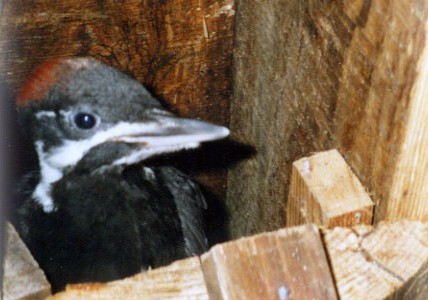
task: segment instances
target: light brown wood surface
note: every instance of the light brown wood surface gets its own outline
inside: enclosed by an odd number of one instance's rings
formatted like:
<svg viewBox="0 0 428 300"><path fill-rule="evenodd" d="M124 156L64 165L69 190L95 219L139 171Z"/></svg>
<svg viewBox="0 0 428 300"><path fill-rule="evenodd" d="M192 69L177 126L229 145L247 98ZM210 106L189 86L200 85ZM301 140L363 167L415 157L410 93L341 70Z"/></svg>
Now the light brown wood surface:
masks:
<svg viewBox="0 0 428 300"><path fill-rule="evenodd" d="M344 5L346 14L352 16L366 6L367 13L364 17L364 24L355 29L343 60L334 123L335 138L341 150L365 186L369 189L376 204L375 222L385 219L392 221L403 219L428 220L428 188L426 183L428 179L428 114L427 87L428 65L427 55L428 39L428 2L386 1L354 1L352 5Z"/></svg>
<svg viewBox="0 0 428 300"><path fill-rule="evenodd" d="M234 139L255 146L258 155L239 164L229 172L227 204L230 210L230 230L233 238L282 227L285 222L284 212L290 178L292 162L316 151L337 148L367 189L376 206L375 220L408 218L428 220L427 183L428 173L426 80L428 73L426 54L428 25L428 1L377 0L337 1L266 1L237 0L236 36L234 54L234 89L231 106L231 132Z"/></svg>
<svg viewBox="0 0 428 300"><path fill-rule="evenodd" d="M403 221L391 224L381 223L375 228L361 225L352 229L340 228L324 231L325 245L328 253L340 299L395 299L403 299L397 295L405 295L412 287L414 296L422 297L423 295L415 294L416 287L411 283L418 284L418 288L425 287L416 281L423 274L427 272L426 265L428 258L428 225L418 222ZM423 288L418 290L423 293Z"/></svg>
<svg viewBox="0 0 428 300"><path fill-rule="evenodd" d="M6 223L5 229L6 235L4 266L3 285L0 294L0 299L11 300L18 300L31 299L35 300L44 299L51 294L51 288L43 272L38 265L12 225L10 223Z"/></svg>
<svg viewBox="0 0 428 300"><path fill-rule="evenodd" d="M403 125L405 131L396 167L394 171L388 199L384 203L380 203L381 210L377 216L377 220L386 219L392 221L403 219L410 219L428 221L428 195L428 44L425 44L423 53L416 66L418 74L417 80L411 91L408 116L406 121ZM425 40L428 40L428 20L426 24Z"/></svg>
<svg viewBox="0 0 428 300"><path fill-rule="evenodd" d="M303 158L293 163L289 193L286 212L287 214L287 226L294 226L308 223L312 223L330 228L337 226L348 227L360 224L364 224L371 225L373 213L373 204L369 196L360 182L337 150L329 150L331 151L320 152L309 157Z"/></svg>
<svg viewBox="0 0 428 300"><path fill-rule="evenodd" d="M322 243L319 234L318 228L313 225L306 225L298 227L286 229L275 232L262 234L215 246L206 254L202 256L202 266L210 299L336 299L335 289Z"/></svg>
<svg viewBox="0 0 428 300"><path fill-rule="evenodd" d="M199 257L194 257L179 261L168 266L145 272L123 280L114 281L107 284L85 284L69 285L65 292L59 293L50 298L51 300L72 299L151 299L208 299L208 296L200 264Z"/></svg>

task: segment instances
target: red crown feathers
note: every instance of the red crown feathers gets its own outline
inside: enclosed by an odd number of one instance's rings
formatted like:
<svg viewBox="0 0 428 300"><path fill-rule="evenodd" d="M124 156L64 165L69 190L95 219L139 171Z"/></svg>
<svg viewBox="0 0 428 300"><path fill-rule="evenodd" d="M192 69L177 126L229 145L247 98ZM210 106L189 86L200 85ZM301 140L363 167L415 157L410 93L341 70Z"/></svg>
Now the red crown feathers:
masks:
<svg viewBox="0 0 428 300"><path fill-rule="evenodd" d="M36 101L44 99L48 92L57 81L70 73L70 71L86 68L91 68L94 64L95 60L88 58L58 58L44 63L34 70L18 92L16 99L16 105L19 107L23 107L31 101Z"/></svg>

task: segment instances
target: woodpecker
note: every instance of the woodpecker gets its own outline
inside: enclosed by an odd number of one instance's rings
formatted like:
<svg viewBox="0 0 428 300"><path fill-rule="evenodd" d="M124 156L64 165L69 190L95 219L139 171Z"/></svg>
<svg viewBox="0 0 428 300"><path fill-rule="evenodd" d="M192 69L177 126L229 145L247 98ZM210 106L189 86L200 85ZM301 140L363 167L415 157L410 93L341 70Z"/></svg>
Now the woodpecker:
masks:
<svg viewBox="0 0 428 300"><path fill-rule="evenodd" d="M32 73L17 95L16 104L19 118L23 128L31 138L38 156L39 168L23 177L18 189L23 204L18 208L16 225L20 234L56 291L63 289L67 283L91 282L103 282L128 276L144 270L168 264L177 259L203 253L208 248L202 213L207 205L197 184L179 170L169 166L152 166L144 163L147 159L161 154L196 148L200 143L224 138L230 133L227 128L191 119L179 118L167 110L147 90L142 84L125 74L92 58L63 58L44 63Z"/></svg>

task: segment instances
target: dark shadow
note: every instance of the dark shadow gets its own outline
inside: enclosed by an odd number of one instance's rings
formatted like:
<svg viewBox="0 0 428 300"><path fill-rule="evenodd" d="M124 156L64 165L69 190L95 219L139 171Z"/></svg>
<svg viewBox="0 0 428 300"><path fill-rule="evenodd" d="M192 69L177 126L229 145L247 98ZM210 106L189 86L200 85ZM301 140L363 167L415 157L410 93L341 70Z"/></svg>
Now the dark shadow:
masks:
<svg viewBox="0 0 428 300"><path fill-rule="evenodd" d="M5 199L8 199L9 195L7 188L6 178L9 172L8 171L9 167L7 166L8 156L8 150L7 146L10 134L8 133L7 122L7 115L5 107L6 102L8 97L4 86L1 81L0 84L0 136L4 137L5 141L0 145L0 162L2 167L0 175L0 262L4 261L5 243L5 221L6 216ZM3 295L3 263L0 263L0 289Z"/></svg>
<svg viewBox="0 0 428 300"><path fill-rule="evenodd" d="M197 149L164 155L147 160L144 164L155 166L173 166L194 178L202 172L226 172L228 168L243 160L248 159L257 153L253 147L239 143L229 139L220 141L207 143ZM208 208L205 215L207 235L210 246L226 241L230 240L227 227L229 218L228 211L224 199L221 199L216 192L209 189L201 184L201 188L208 204Z"/></svg>
<svg viewBox="0 0 428 300"><path fill-rule="evenodd" d="M181 151L177 153L161 155L145 161L146 164L155 166L166 165L173 166L190 175L202 172L225 170L231 167L241 161L249 158L256 154L255 148L229 139L202 144L199 148L193 150Z"/></svg>
<svg viewBox="0 0 428 300"><path fill-rule="evenodd" d="M201 190L205 197L209 208L205 212L206 232L209 244L210 247L216 244L224 242L230 240L228 229L229 214L227 208L223 199L219 199L219 197L208 189L201 185Z"/></svg>
<svg viewBox="0 0 428 300"><path fill-rule="evenodd" d="M30 171L36 169L38 166L38 159L31 139L28 135L24 133L19 123L17 112L15 106L14 97L5 84L0 83L1 87L4 91L2 98L3 107L5 114L5 119L4 124L6 128L5 141L7 151L6 155L7 159L7 183L9 194L5 201L5 211L9 214L7 215L12 218L14 210L21 205L18 198L14 197L14 189L21 177Z"/></svg>

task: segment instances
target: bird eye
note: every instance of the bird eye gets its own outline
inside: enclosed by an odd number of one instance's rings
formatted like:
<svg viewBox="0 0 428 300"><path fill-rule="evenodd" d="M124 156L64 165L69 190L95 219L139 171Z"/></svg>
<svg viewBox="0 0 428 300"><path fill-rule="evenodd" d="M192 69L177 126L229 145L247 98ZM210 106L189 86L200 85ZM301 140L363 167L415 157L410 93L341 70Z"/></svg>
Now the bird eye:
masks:
<svg viewBox="0 0 428 300"><path fill-rule="evenodd" d="M74 122L77 127L81 129L86 129L84 130L92 129L97 123L97 118L93 115L88 113L78 112L74 117Z"/></svg>

